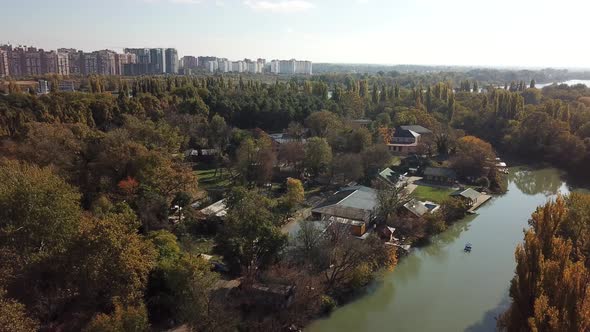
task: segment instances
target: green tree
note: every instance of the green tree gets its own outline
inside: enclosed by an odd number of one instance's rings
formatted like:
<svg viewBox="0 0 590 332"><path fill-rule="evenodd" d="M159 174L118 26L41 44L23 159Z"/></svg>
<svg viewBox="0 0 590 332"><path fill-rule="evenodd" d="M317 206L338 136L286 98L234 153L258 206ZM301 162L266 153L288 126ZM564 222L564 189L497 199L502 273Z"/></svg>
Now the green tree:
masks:
<svg viewBox="0 0 590 332"><path fill-rule="evenodd" d="M14 263L28 264L36 262L65 251L76 234L80 219L79 194L70 186L48 169L17 162L4 160L0 162L0 248L17 254L19 258Z"/></svg>
<svg viewBox="0 0 590 332"><path fill-rule="evenodd" d="M313 137L308 139L305 145L305 159L304 163L306 168L314 175L316 176L326 169L332 160L332 152L330 147L328 143L324 138L317 137Z"/></svg>
<svg viewBox="0 0 590 332"><path fill-rule="evenodd" d="M287 188L287 192L283 198L285 203L289 209L292 209L303 202L304 198L304 189L303 185L300 180L292 178L288 178L286 184Z"/></svg>
<svg viewBox="0 0 590 332"><path fill-rule="evenodd" d="M242 270L246 275L250 275L258 269L263 268L275 260L278 254L286 244L286 237L275 224L275 217L271 211L273 202L256 191L249 191L242 188L235 188L228 199L228 212L225 224L217 239L220 249L225 259L235 271Z"/></svg>

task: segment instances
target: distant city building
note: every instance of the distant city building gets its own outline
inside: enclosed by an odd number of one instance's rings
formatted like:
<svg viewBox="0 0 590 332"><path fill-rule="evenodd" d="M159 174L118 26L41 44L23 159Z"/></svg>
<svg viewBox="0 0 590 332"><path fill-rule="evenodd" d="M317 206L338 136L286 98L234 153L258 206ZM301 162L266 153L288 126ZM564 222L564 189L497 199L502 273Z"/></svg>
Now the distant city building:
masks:
<svg viewBox="0 0 590 332"><path fill-rule="evenodd" d="M181 63L180 67L181 67L184 69L196 69L199 65L198 58L193 56L185 56L181 59Z"/></svg>
<svg viewBox="0 0 590 332"><path fill-rule="evenodd" d="M8 51L0 49L0 78L10 76L9 66L8 55Z"/></svg>
<svg viewBox="0 0 590 332"><path fill-rule="evenodd" d="M96 52L97 60L97 70L99 75L117 75L117 69L116 52L109 50L102 50Z"/></svg>
<svg viewBox="0 0 590 332"><path fill-rule="evenodd" d="M46 51L32 47L22 46L0 45L0 77L12 77L37 76L54 73L65 76L74 75L126 75L131 76L161 74L189 74L197 70L205 70L211 72L226 73L230 72L255 74L269 71L276 74L312 74L312 65L311 61L285 60L274 60L268 63L263 57L255 60L247 59L236 61L210 56L185 56L179 60L177 49L171 48L125 48L124 53L120 54L110 50L103 50L91 52L85 52L70 48L60 48L55 51Z"/></svg>
<svg viewBox="0 0 590 332"><path fill-rule="evenodd" d="M116 75L125 75L125 66L131 64L136 64L137 60L137 56L135 54L131 53L124 53L122 54L116 54L115 56L116 68Z"/></svg>
<svg viewBox="0 0 590 332"><path fill-rule="evenodd" d="M46 80L39 80L38 83L39 87L38 88L38 93L41 94L48 94L50 91L49 82Z"/></svg>
<svg viewBox="0 0 590 332"><path fill-rule="evenodd" d="M169 48L165 50L165 72L169 74L176 74L178 73L179 65L178 53L176 49L173 48Z"/></svg>
<svg viewBox="0 0 590 332"><path fill-rule="evenodd" d="M210 60L212 61L207 61L207 70L210 72L216 72L218 70L219 66L217 61L215 60Z"/></svg>
<svg viewBox="0 0 590 332"><path fill-rule="evenodd" d="M293 59L290 60L273 60L271 63L271 72L275 74L299 74L312 75L312 61L300 61Z"/></svg>
<svg viewBox="0 0 590 332"><path fill-rule="evenodd" d="M95 52L91 53L83 53L82 56L82 74L85 75L99 74L98 59L98 52Z"/></svg>
<svg viewBox="0 0 590 332"><path fill-rule="evenodd" d="M41 74L50 73L57 73L57 52L53 51L46 52L42 50L39 51L41 58Z"/></svg>
<svg viewBox="0 0 590 332"><path fill-rule="evenodd" d="M155 65L154 66L154 73L159 74L167 73L166 72L166 54L164 49L162 48L151 48L150 51L151 64Z"/></svg>
<svg viewBox="0 0 590 332"><path fill-rule="evenodd" d="M205 69L209 67L209 64L207 64L211 61L217 61L217 59L216 57L208 56L199 56L197 62L198 60L198 66Z"/></svg>
<svg viewBox="0 0 590 332"><path fill-rule="evenodd" d="M61 75L66 76L70 75L69 54L67 53L61 52L57 52L57 74Z"/></svg>
<svg viewBox="0 0 590 332"><path fill-rule="evenodd" d="M124 51L125 53L134 54L136 57L136 62L134 63L141 64L150 64L151 62L151 56L150 49L146 48L125 48Z"/></svg>
<svg viewBox="0 0 590 332"><path fill-rule="evenodd" d="M42 74L42 68L41 61L43 51L38 49L31 47L24 50L24 74L28 76L38 76Z"/></svg>

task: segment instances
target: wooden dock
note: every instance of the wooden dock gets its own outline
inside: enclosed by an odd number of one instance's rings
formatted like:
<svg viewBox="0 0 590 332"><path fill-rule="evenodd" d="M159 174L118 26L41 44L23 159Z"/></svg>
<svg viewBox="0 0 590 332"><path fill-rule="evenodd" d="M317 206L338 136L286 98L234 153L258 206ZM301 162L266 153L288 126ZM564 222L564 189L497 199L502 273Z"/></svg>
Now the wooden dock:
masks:
<svg viewBox="0 0 590 332"><path fill-rule="evenodd" d="M493 197L490 195L485 194L481 194L476 200L473 205L467 212L472 214L476 212L474 211Z"/></svg>

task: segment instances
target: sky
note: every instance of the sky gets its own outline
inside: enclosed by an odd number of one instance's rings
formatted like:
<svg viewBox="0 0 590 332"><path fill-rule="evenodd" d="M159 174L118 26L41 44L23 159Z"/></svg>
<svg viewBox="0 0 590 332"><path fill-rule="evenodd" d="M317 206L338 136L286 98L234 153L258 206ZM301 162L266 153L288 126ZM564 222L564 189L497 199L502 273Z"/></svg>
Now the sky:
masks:
<svg viewBox="0 0 590 332"><path fill-rule="evenodd" d="M589 68L590 64L590 44L587 37L590 1L585 0L372 0L52 0L0 0L0 43L24 44L49 49L71 47L89 51L108 48L119 51L126 47L175 47L181 55L211 55L236 60L246 58L286 59L295 58L317 62L483 66Z"/></svg>

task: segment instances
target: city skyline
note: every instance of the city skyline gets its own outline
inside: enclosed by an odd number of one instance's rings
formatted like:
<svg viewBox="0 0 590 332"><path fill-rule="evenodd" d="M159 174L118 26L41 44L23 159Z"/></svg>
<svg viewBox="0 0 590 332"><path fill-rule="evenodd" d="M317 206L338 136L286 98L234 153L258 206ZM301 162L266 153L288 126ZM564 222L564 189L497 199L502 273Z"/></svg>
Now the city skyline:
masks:
<svg viewBox="0 0 590 332"><path fill-rule="evenodd" d="M565 0L556 5L549 1L496 1L483 11L466 0L451 0L443 3L433 0L414 1L410 4L399 1L365 0L336 1L332 0L268 0L264 1L194 0L106 0L99 3L65 0L57 0L50 3L32 0L25 0L4 5L6 12L11 12L0 23L0 31L10 31L10 35L3 35L0 43L31 44L48 50L66 46L82 49L112 49L118 51L125 47L158 47L178 49L179 57L186 55L211 55L228 58L308 59L314 62L480 66L487 67L537 67L590 68L586 59L590 46L580 41L572 31L583 31L586 11L590 5L578 0ZM70 15L63 20L63 11Z"/></svg>
<svg viewBox="0 0 590 332"><path fill-rule="evenodd" d="M60 48L53 50L38 48L31 45L10 45L0 44L0 78L11 77L37 76L47 74L57 74L65 76L74 75L90 75L94 74L103 75L131 76L155 74L190 74L196 71L215 73L261 73L286 74L299 74L312 75L312 62L304 60L282 60L274 59L267 63L265 58L259 58L254 61L248 59L233 61L223 58L208 56L190 56L178 57L178 51L174 48L124 48L122 54L109 49L90 51L73 48Z"/></svg>

